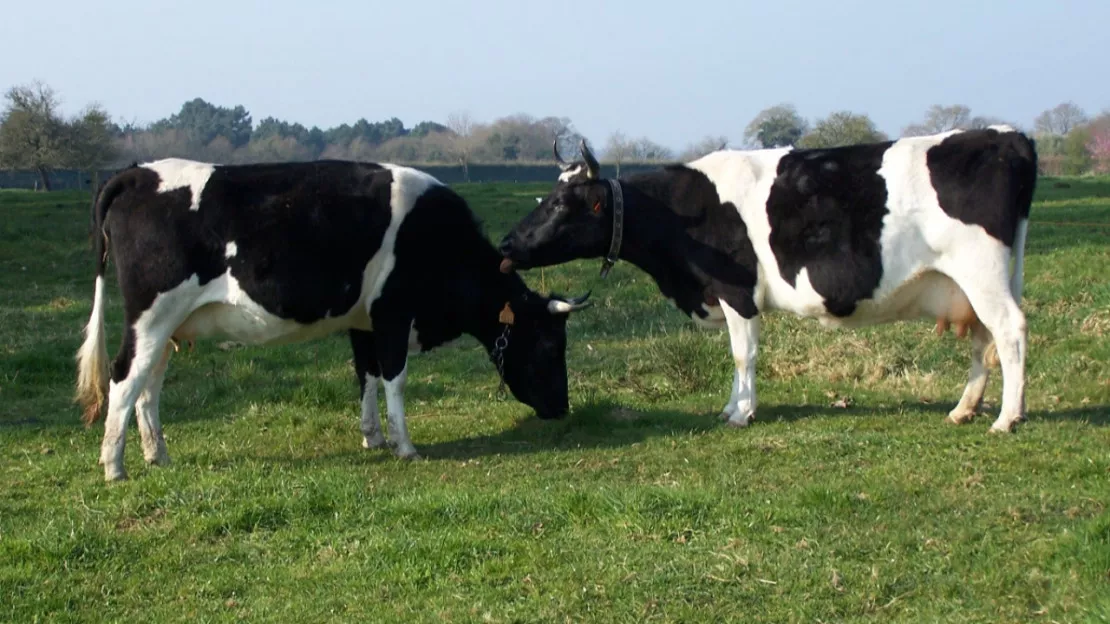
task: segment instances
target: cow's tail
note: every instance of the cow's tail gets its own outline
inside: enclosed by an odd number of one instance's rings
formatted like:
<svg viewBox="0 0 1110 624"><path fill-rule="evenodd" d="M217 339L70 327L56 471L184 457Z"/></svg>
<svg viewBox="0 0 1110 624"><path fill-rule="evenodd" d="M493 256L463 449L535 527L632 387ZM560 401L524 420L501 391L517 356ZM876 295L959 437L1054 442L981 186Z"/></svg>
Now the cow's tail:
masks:
<svg viewBox="0 0 1110 624"><path fill-rule="evenodd" d="M1011 251L1012 266L1009 284L1009 289L1014 300L1019 306L1023 296L1024 275L1024 260L1029 218L1037 176L1037 157L1034 140L1020 133L1014 133L1013 152L1010 159L1012 171L1021 183L1017 192L1015 208L1018 214ZM984 354L984 360L987 366L996 368L1000 363L993 339Z"/></svg>
<svg viewBox="0 0 1110 624"><path fill-rule="evenodd" d="M94 196L92 210L92 235L96 269L93 304L89 321L85 328L85 339L76 355L78 372L75 399L82 407L82 420L88 427L100 417L106 404L109 385L109 360L104 332L105 273L109 250L109 237L105 222L109 206L121 189L121 182L113 177Z"/></svg>

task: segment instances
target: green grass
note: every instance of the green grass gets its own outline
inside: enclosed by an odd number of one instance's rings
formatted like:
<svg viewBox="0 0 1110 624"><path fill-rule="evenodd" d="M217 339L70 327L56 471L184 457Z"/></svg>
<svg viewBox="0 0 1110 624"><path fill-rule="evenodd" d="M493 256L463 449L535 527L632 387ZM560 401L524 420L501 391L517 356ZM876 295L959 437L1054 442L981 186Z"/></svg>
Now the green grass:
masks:
<svg viewBox="0 0 1110 624"><path fill-rule="evenodd" d="M996 370L986 397L993 412L962 428L941 423L961 392L968 368L968 342L934 335L927 321L840 332L786 316L769 316L764 325L759 371L760 419L745 431L722 426L716 419L732 380L725 333L699 331L660 297L648 277L623 263L601 282L596 260L528 274L532 286L576 293L592 287L598 304L570 321L571 416L560 422L539 422L520 403L493 401L497 374L471 338L411 360L407 399L412 437L426 461L409 464L359 447L357 387L343 336L301 345L222 351L210 342L173 357L162 402L162 418L173 466L145 469L133 424L125 457L132 480L107 486L96 463L102 427L82 428L71 400L74 352L90 308L93 263L87 237L87 195L0 193L0 621L420 621L559 622L704 621L1107 622L1110 607L1110 179L1041 182L1028 244L1025 308L1029 317L1028 422L1013 436L988 436L1001 388ZM460 186L494 238L500 236L550 185ZM108 314L111 351L119 341L121 313L113 279Z"/></svg>

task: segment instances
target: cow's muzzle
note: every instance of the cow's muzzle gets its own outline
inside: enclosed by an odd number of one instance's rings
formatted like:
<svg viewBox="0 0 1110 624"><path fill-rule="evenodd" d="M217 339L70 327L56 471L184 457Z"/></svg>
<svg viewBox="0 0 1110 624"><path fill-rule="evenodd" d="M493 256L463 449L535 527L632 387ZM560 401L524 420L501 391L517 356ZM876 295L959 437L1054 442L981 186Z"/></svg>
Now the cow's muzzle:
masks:
<svg viewBox="0 0 1110 624"><path fill-rule="evenodd" d="M516 269L520 269L527 268L527 254L520 252L511 235L507 235L500 243L498 249L503 257L500 267L501 273L508 273Z"/></svg>

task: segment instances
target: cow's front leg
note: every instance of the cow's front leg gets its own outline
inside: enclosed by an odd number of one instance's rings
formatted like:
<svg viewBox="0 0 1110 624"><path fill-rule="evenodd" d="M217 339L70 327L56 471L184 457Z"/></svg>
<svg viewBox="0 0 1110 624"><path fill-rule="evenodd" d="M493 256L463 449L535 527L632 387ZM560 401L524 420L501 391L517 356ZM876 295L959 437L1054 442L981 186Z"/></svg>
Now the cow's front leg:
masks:
<svg viewBox="0 0 1110 624"><path fill-rule="evenodd" d="M754 419L757 402L756 396L755 377L759 332L759 318L757 312L747 319L722 299L721 306L725 316L730 338L731 349L735 366L734 382L732 395L723 415L727 415L728 425L738 427L745 427Z"/></svg>
<svg viewBox="0 0 1110 624"><path fill-rule="evenodd" d="M388 435L397 457L404 459L421 459L408 434L404 405L404 391L407 375L408 340L411 321L404 323L382 323L380 328L375 318L375 349L384 385L386 399Z"/></svg>

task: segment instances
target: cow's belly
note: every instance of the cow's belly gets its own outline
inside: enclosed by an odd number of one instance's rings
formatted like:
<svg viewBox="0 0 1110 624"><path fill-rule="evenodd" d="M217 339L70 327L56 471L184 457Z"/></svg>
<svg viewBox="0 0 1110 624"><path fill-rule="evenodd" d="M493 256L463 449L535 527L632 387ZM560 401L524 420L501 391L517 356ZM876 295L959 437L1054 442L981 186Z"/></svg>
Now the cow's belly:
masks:
<svg viewBox="0 0 1110 624"><path fill-rule="evenodd" d="M302 323L275 315L267 310L241 289L236 279L228 273L202 287L204 292L195 302L192 310L173 333L176 340L191 340L210 337L225 337L247 344L277 344L307 341L352 328L370 330L371 325L362 296L347 312L338 316L328 316L309 323Z"/></svg>
<svg viewBox="0 0 1110 624"><path fill-rule="evenodd" d="M978 320L966 293L948 275L932 270L927 270L916 274L880 299L861 301L855 313L846 319L846 324L862 325L923 318L932 318L958 326L970 326Z"/></svg>
<svg viewBox="0 0 1110 624"><path fill-rule="evenodd" d="M916 274L880 298L860 301L854 313L847 317L841 318L826 314L820 318L823 325L835 327L856 327L924 318L936 319L939 328L954 324L960 334L978 321L977 317L966 294L950 277L937 271L927 270Z"/></svg>
<svg viewBox="0 0 1110 624"><path fill-rule="evenodd" d="M793 287L783 281L779 284L769 285L766 294L769 309L786 311L802 317L815 318L826 327L856 327L923 318L937 319L938 324L943 323L966 329L977 321L977 317L965 293L950 277L934 270L922 270L875 298L859 300L855 311L845 318L831 314L825 306L824 298L812 288L803 270L798 276Z"/></svg>
<svg viewBox="0 0 1110 624"><path fill-rule="evenodd" d="M191 340L210 337L225 337L247 344L280 344L307 341L349 329L370 329L368 318L363 314L361 323L357 314L326 318L310 324L303 324L277 317L260 308L240 304L208 303L193 311L182 325L173 333L177 340Z"/></svg>

